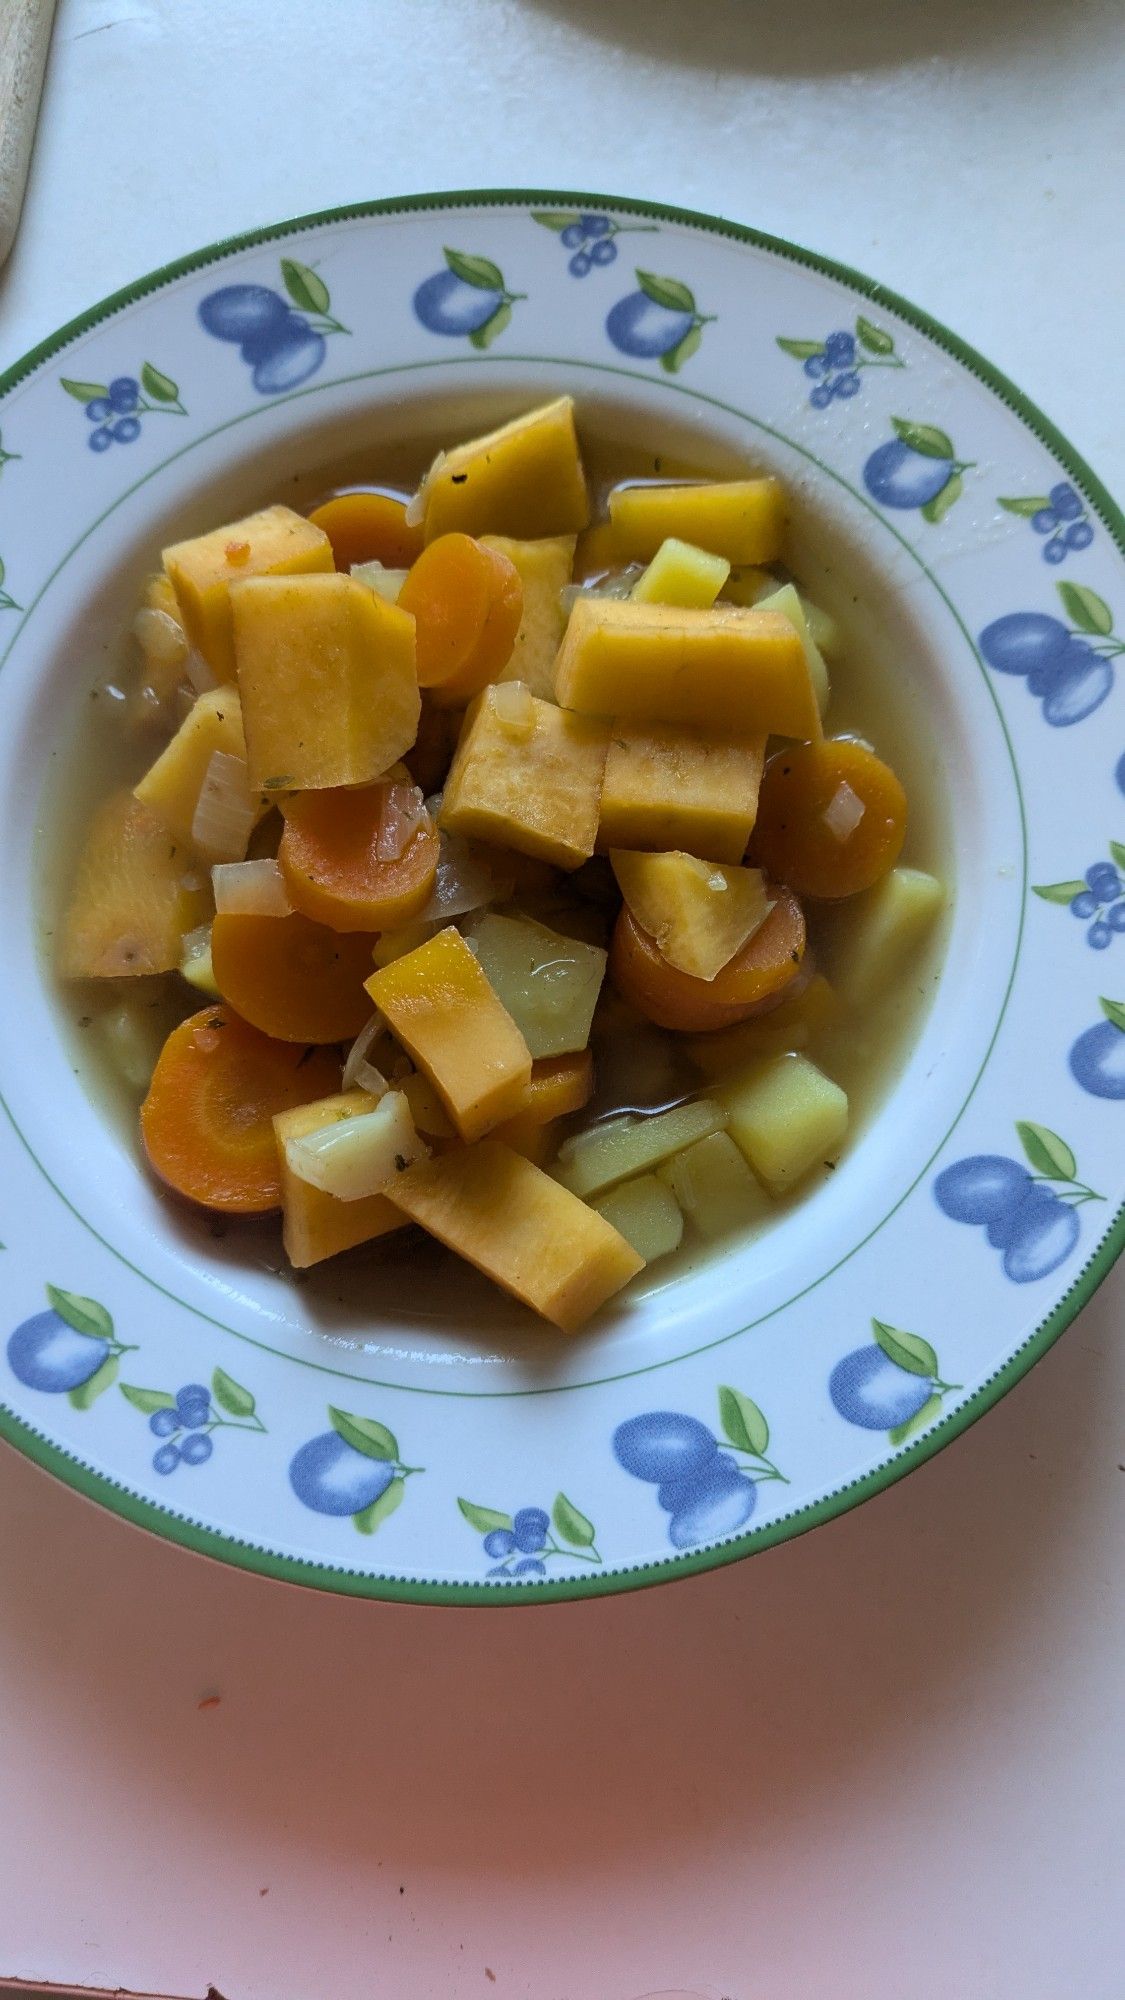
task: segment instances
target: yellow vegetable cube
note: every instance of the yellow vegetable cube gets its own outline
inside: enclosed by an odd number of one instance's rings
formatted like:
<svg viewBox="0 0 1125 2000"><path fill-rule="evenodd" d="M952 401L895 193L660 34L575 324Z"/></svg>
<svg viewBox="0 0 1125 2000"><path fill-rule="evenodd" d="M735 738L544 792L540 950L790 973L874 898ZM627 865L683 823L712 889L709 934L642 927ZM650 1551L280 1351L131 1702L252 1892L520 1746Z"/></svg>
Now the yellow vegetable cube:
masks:
<svg viewBox="0 0 1125 2000"><path fill-rule="evenodd" d="M654 854L616 850L609 856L625 902L643 930L649 934L668 963L697 978L711 981L764 922L772 907L761 870L703 861L682 852Z"/></svg>
<svg viewBox="0 0 1125 2000"><path fill-rule="evenodd" d="M337 575L255 577L231 588L236 656L251 785L258 790L310 789L369 783L382 774L414 743L420 715L420 697L415 674L414 619L348 576Z"/></svg>
<svg viewBox="0 0 1125 2000"><path fill-rule="evenodd" d="M501 681L521 681L534 695L551 701L554 697L554 665L567 620L560 594L571 578L575 547L574 535L519 541L497 535L482 536L484 544L509 558L519 573L523 588L523 611L512 653L500 676Z"/></svg>
<svg viewBox="0 0 1125 2000"><path fill-rule="evenodd" d="M646 1265L678 1248L683 1236L683 1216L673 1190L661 1179L651 1173L620 1184L598 1198L590 1205L624 1237L644 1260Z"/></svg>
<svg viewBox="0 0 1125 2000"><path fill-rule="evenodd" d="M795 996L783 998L774 1008L733 1027L687 1038L684 1045L691 1059L708 1078L719 1079L755 1060L805 1049L839 1014L839 1000L831 984L818 972Z"/></svg>
<svg viewBox="0 0 1125 2000"><path fill-rule="evenodd" d="M564 936L527 918L487 913L475 920L466 938L492 986L518 1026L534 1059L559 1056L585 1049L607 962L607 951Z"/></svg>
<svg viewBox="0 0 1125 2000"><path fill-rule="evenodd" d="M396 1201L403 1212L531 1308L569 1333L579 1327L603 1302L643 1268L643 1260L611 1225L526 1159L493 1138L473 1147L453 1150L405 1173L396 1186Z"/></svg>
<svg viewBox="0 0 1125 2000"><path fill-rule="evenodd" d="M729 561L675 537L669 537L662 544L631 592L632 601L684 607L707 608L715 602L728 579L731 567Z"/></svg>
<svg viewBox="0 0 1125 2000"><path fill-rule="evenodd" d="M609 495L609 516L620 559L650 561L667 536L679 537L734 564L765 564L777 560L783 551L784 507L782 488L776 479L764 478L713 483L619 485Z"/></svg>
<svg viewBox="0 0 1125 2000"><path fill-rule="evenodd" d="M722 593L722 601L749 608L758 603L761 598L774 592L778 585L774 575L767 569L751 565L733 566Z"/></svg>
<svg viewBox="0 0 1125 2000"><path fill-rule="evenodd" d="M366 982L367 992L402 1045L435 1086L462 1139L475 1139L519 1110L531 1072L531 1055L516 1023L497 997L476 958L458 932L450 926L410 953L373 974Z"/></svg>
<svg viewBox="0 0 1125 2000"><path fill-rule="evenodd" d="M403 1213L381 1194L345 1202L295 1175L287 1164L286 1145L344 1120L350 1120L370 1112L373 1102L366 1092L354 1089L275 1115L273 1122L280 1162L284 1250L294 1268L303 1269L354 1246L405 1226Z"/></svg>
<svg viewBox="0 0 1125 2000"><path fill-rule="evenodd" d="M419 1072L413 1072L402 1079L397 1086L408 1103L416 1130L428 1137L449 1140L455 1138L455 1128L435 1088L428 1078Z"/></svg>
<svg viewBox="0 0 1125 2000"><path fill-rule="evenodd" d="M737 863L743 858L756 819L766 740L764 735L735 739L718 732L694 731L663 723L638 724L616 720L611 727L602 791L598 841L599 848L680 849L710 860Z"/></svg>
<svg viewBox="0 0 1125 2000"><path fill-rule="evenodd" d="M822 716L827 708L830 692L828 669L823 656L811 633L804 605L795 587L790 583L769 593L764 594L756 600L756 608L762 612L773 611L785 616L797 631L804 649L811 679L816 693L819 710Z"/></svg>
<svg viewBox="0 0 1125 2000"><path fill-rule="evenodd" d="M86 831L72 893L60 929L58 963L64 978L116 978L166 972L180 965L182 937L204 919L208 900L202 879L193 871L191 851L174 842L162 820L125 788L105 798Z"/></svg>
<svg viewBox="0 0 1125 2000"><path fill-rule="evenodd" d="M243 760L246 753L240 697L236 688L224 685L199 696L173 738L135 788L135 796L157 814L175 837L186 844L191 842L193 822L201 788L212 756L217 750Z"/></svg>
<svg viewBox="0 0 1125 2000"><path fill-rule="evenodd" d="M681 1151L659 1169L660 1178L667 1183L681 1209L703 1236L713 1240L763 1219L770 1212L771 1200L749 1167L738 1147L726 1132L716 1132Z"/></svg>
<svg viewBox="0 0 1125 2000"><path fill-rule="evenodd" d="M817 1166L834 1164L848 1127L849 1111L847 1094L802 1054L787 1054L750 1068L725 1084L718 1094L729 1115L729 1132L760 1179L775 1195L785 1194Z"/></svg>
<svg viewBox="0 0 1125 2000"><path fill-rule="evenodd" d="M333 571L332 547L324 531L283 504L274 506L163 550L164 567L175 591L180 614L188 637L221 682L234 679L235 662L229 586L247 577Z"/></svg>
<svg viewBox="0 0 1125 2000"><path fill-rule="evenodd" d="M897 980L908 960L932 928L945 902L945 888L937 878L921 870L897 867L867 893L848 901L846 923L841 921L831 949L831 970L841 993L854 1007L865 1007Z"/></svg>
<svg viewBox="0 0 1125 2000"><path fill-rule="evenodd" d="M606 724L566 712L534 696L534 729L516 750L503 721L496 688L486 688L467 712L463 733L446 782L439 822L447 830L509 847L564 868L575 868L592 855L597 833L601 787L609 736Z"/></svg>
<svg viewBox="0 0 1125 2000"><path fill-rule="evenodd" d="M561 1183L579 1196L590 1197L617 1182L644 1173L692 1143L727 1125L728 1115L725 1105L709 1100L691 1101L652 1115L619 1117L580 1133L560 1147L555 1173Z"/></svg>
<svg viewBox="0 0 1125 2000"><path fill-rule="evenodd" d="M516 418L488 434L455 447L440 458L424 482L424 534L427 542L452 530L479 536L487 533L529 539L575 534L585 526L589 515L586 485L575 429L573 399L567 396Z"/></svg>
<svg viewBox="0 0 1125 2000"><path fill-rule="evenodd" d="M820 733L819 711L802 644L790 621L779 614L721 606L697 610L590 597L578 600L571 614L556 666L556 698L563 707L589 714L714 728L718 717L733 736L777 733L805 740Z"/></svg>

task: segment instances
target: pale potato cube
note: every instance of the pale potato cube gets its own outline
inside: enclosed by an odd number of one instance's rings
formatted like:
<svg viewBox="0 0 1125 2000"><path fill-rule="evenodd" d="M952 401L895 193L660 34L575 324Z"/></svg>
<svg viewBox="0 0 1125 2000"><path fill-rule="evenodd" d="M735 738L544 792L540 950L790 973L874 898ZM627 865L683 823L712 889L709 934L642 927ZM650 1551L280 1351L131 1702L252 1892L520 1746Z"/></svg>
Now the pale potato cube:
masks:
<svg viewBox="0 0 1125 2000"><path fill-rule="evenodd" d="M684 1213L704 1237L714 1239L763 1219L770 1211L770 1199L727 1132L715 1132L674 1156L658 1170L661 1180L666 1182Z"/></svg>
<svg viewBox="0 0 1125 2000"><path fill-rule="evenodd" d="M831 963L834 980L842 996L855 1007L866 1007L897 980L910 956L917 950L937 920L945 901L945 888L937 878L921 870L897 866L872 889L850 901L833 944Z"/></svg>
<svg viewBox="0 0 1125 2000"><path fill-rule="evenodd" d="M830 694L828 669L822 653L814 640L807 617L805 604L792 584L786 584L772 593L759 596L755 602L755 608L764 611L775 611L786 617L797 632L804 648L810 676L822 718L827 708Z"/></svg>
<svg viewBox="0 0 1125 2000"><path fill-rule="evenodd" d="M605 973L607 954L603 949L571 939L527 918L487 914L475 920L465 936L496 994L517 1024L534 1059L580 1051L587 1047L593 1014Z"/></svg>
<svg viewBox="0 0 1125 2000"><path fill-rule="evenodd" d="M672 1189L653 1173L620 1184L591 1203L592 1207L626 1239L647 1264L674 1251L683 1239L683 1217Z"/></svg>
<svg viewBox="0 0 1125 2000"><path fill-rule="evenodd" d="M620 1181L645 1173L678 1151L726 1125L729 1115L722 1104L709 1100L691 1101L654 1115L621 1117L574 1136L560 1148L555 1169L556 1178L577 1195L587 1198Z"/></svg>
<svg viewBox="0 0 1125 2000"><path fill-rule="evenodd" d="M847 1094L802 1054L786 1054L755 1066L733 1078L717 1093L727 1112L730 1134L758 1176L775 1195L785 1194L818 1165L834 1165L848 1129L849 1109Z"/></svg>
<svg viewBox="0 0 1125 2000"><path fill-rule="evenodd" d="M713 604L730 576L731 564L725 559L675 537L669 537L661 545L630 593L635 601L701 608L706 608Z"/></svg>

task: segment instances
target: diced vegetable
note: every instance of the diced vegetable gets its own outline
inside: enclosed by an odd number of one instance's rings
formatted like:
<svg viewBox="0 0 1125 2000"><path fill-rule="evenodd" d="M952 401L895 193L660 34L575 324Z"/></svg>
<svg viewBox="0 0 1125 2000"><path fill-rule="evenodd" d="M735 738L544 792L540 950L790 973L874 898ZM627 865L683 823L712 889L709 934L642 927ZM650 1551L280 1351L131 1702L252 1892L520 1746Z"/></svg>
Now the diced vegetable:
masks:
<svg viewBox="0 0 1125 2000"><path fill-rule="evenodd" d="M715 602L729 577L731 564L725 559L673 536L663 541L647 568L632 588L633 601L683 607L708 608Z"/></svg>
<svg viewBox="0 0 1125 2000"><path fill-rule="evenodd" d="M520 1029L533 1058L559 1056L586 1049L593 1014L605 973L607 952L563 936L527 918L490 914L475 920L466 938L493 988Z"/></svg>
<svg viewBox="0 0 1125 2000"><path fill-rule="evenodd" d="M558 1179L576 1195L588 1198L619 1181L647 1172L675 1153L727 1124L728 1114L724 1104L698 1099L649 1116L619 1118L591 1128L560 1146L555 1172Z"/></svg>
<svg viewBox="0 0 1125 2000"><path fill-rule="evenodd" d="M171 833L182 843L190 844L200 796L212 756L219 751L244 762L246 750L240 701L237 689L227 686L199 696L170 742L136 786L134 795L160 818ZM213 856L207 858L241 858Z"/></svg>
<svg viewBox="0 0 1125 2000"><path fill-rule="evenodd" d="M419 1072L410 1072L398 1085L409 1106L416 1129L428 1138L440 1140L453 1140L456 1136L456 1129L430 1079Z"/></svg>
<svg viewBox="0 0 1125 2000"><path fill-rule="evenodd" d="M444 454L427 477L423 491L425 537L427 542L455 529L474 535L488 533L526 539L574 534L585 527L588 516L586 485L575 431L573 399L564 397L514 419L491 433L462 444Z"/></svg>
<svg viewBox="0 0 1125 2000"><path fill-rule="evenodd" d="M822 974L813 974L806 982L795 980L793 995L786 994L777 1004L733 1027L692 1038L685 1046L693 1061L708 1078L719 1078L754 1060L805 1049L815 1037L837 1017L840 1004L832 987Z"/></svg>
<svg viewBox="0 0 1125 2000"><path fill-rule="evenodd" d="M763 611L775 611L786 617L798 633L803 645L820 712L822 717L828 705L830 690L828 671L824 658L811 633L803 602L793 584L787 584L778 589L763 595L756 600L756 608Z"/></svg>
<svg viewBox="0 0 1125 2000"><path fill-rule="evenodd" d="M372 948L372 960L375 966L380 969L405 956L432 937L441 926L440 922L416 920L401 927L383 933L375 939Z"/></svg>
<svg viewBox="0 0 1125 2000"><path fill-rule="evenodd" d="M610 524L619 558L650 561L668 536L679 537L734 564L766 564L781 557L785 505L781 485L773 477L713 483L621 484L608 495Z"/></svg>
<svg viewBox="0 0 1125 2000"><path fill-rule="evenodd" d="M764 736L738 739L716 731L695 731L660 722L640 725L619 721L612 724L602 790L598 842L600 848L681 849L714 861L737 862L743 858L755 818L765 750Z"/></svg>
<svg viewBox="0 0 1125 2000"><path fill-rule="evenodd" d="M443 924L452 918L507 899L512 889L512 858L443 829L440 833L440 844L435 880L430 898L419 913L418 922Z"/></svg>
<svg viewBox="0 0 1125 2000"><path fill-rule="evenodd" d="M593 1059L589 1049L535 1060L518 1116L540 1124L546 1124L581 1108L592 1095L594 1078Z"/></svg>
<svg viewBox="0 0 1125 2000"><path fill-rule="evenodd" d="M191 853L172 839L161 819L125 788L105 798L87 829L71 895L61 925L57 965L63 978L119 978L166 972L179 966L182 937L206 915L207 899L201 879L191 872Z"/></svg>
<svg viewBox="0 0 1125 2000"><path fill-rule="evenodd" d="M276 860L268 856L242 862L218 864L212 867L211 876L216 912L223 915L242 916L279 917L291 914L293 907L284 878Z"/></svg>
<svg viewBox="0 0 1125 2000"><path fill-rule="evenodd" d="M245 758L218 750L213 752L204 775L191 827L191 842L202 859L209 863L237 862L246 856L250 837L259 812L259 799L250 792Z"/></svg>
<svg viewBox="0 0 1125 2000"><path fill-rule="evenodd" d="M171 729L178 718L176 703L187 673L189 643L181 621L174 590L163 571L149 579L144 590L142 604L133 621L133 633L140 651L143 671L136 689L127 697L126 710L129 726L138 731L152 727Z"/></svg>
<svg viewBox="0 0 1125 2000"><path fill-rule="evenodd" d="M211 957L211 927L208 923L197 926L183 938L179 970L184 979L202 993L212 998L219 999L219 989L215 983Z"/></svg>
<svg viewBox="0 0 1125 2000"><path fill-rule="evenodd" d="M294 906L306 915L341 932L360 930L370 933L395 928L416 916L433 894L440 840L416 786L383 781L371 786L339 788L295 794L283 803L285 828L277 858Z"/></svg>
<svg viewBox="0 0 1125 2000"><path fill-rule="evenodd" d="M779 995L798 974L805 947L805 921L799 904L787 888L770 888L776 903L765 922L711 981L703 981L672 966L626 907L619 914L610 948L610 978L620 994L657 1025L673 1030L701 1033L734 1025L775 995Z"/></svg>
<svg viewBox="0 0 1125 2000"><path fill-rule="evenodd" d="M608 736L606 724L569 713L534 697L535 731L514 756L512 740L496 710L497 690L487 688L467 713L461 739L445 788L439 822L443 828L506 846L572 869L593 854Z"/></svg>
<svg viewBox="0 0 1125 2000"><path fill-rule="evenodd" d="M191 643L205 659L219 681L234 680L235 662L230 596L231 583L251 577L291 575L333 570L333 554L329 539L321 528L284 505L277 505L165 549L163 563L176 594L181 619Z"/></svg>
<svg viewBox="0 0 1125 2000"><path fill-rule="evenodd" d="M705 1238L714 1239L764 1219L770 1210L770 1198L748 1166L742 1153L727 1132L715 1132L681 1151L659 1169L661 1180L666 1181L682 1211Z"/></svg>
<svg viewBox="0 0 1125 2000"><path fill-rule="evenodd" d="M395 1201L406 1214L504 1288L565 1331L575 1331L594 1311L643 1267L643 1260L614 1228L537 1167L494 1139L475 1146L453 1150L403 1174L396 1186Z"/></svg>
<svg viewBox="0 0 1125 2000"><path fill-rule="evenodd" d="M895 773L864 744L846 737L788 747L768 759L762 782L752 852L770 874L788 882L799 893L831 900L871 888L895 864L906 834L907 798Z"/></svg>
<svg viewBox="0 0 1125 2000"><path fill-rule="evenodd" d="M371 962L372 937L362 933L340 934L296 912L285 916L217 914L212 925L212 961L214 977L225 1002L261 1032L286 1043L321 1044L352 1040L370 1015L362 983Z"/></svg>
<svg viewBox="0 0 1125 2000"><path fill-rule="evenodd" d="M286 1160L286 1147L340 1121L358 1118L370 1111L370 1100L362 1090L350 1090L274 1115L273 1127L279 1157L284 1249L293 1268L304 1269L342 1251L406 1226L403 1213L381 1194L346 1202L324 1192L290 1170Z"/></svg>
<svg viewBox="0 0 1125 2000"><path fill-rule="evenodd" d="M832 657L839 651L841 643L840 629L835 618L802 593L800 600L810 638L823 656Z"/></svg>
<svg viewBox="0 0 1125 2000"><path fill-rule="evenodd" d="M352 565L348 573L355 580L361 582L390 604L397 604L404 584L410 572L406 569L391 569L376 561Z"/></svg>
<svg viewBox="0 0 1125 2000"><path fill-rule="evenodd" d="M330 541L336 569L344 572L374 561L390 569L410 567L423 547L421 528L407 524L405 499L393 493L361 488L337 493L313 510L308 517L311 524L325 533Z"/></svg>
<svg viewBox="0 0 1125 2000"><path fill-rule="evenodd" d="M774 905L760 870L706 862L680 851L658 854L613 851L610 858L627 907L670 966L710 983L762 926Z"/></svg>
<svg viewBox="0 0 1125 2000"><path fill-rule="evenodd" d="M106 1010L95 1016L93 1027L116 1074L136 1093L147 1089L161 1049L163 1031L157 1016L149 1009L139 1009L127 1000Z"/></svg>
<svg viewBox="0 0 1125 2000"><path fill-rule="evenodd" d="M841 928L835 940L830 962L839 993L854 1007L865 1008L899 979L909 959L933 927L945 901L945 888L934 876L913 868L895 867L849 909L847 930Z"/></svg>
<svg viewBox="0 0 1125 2000"><path fill-rule="evenodd" d="M748 608L754 606L764 597L774 592L777 586L776 578L769 569L751 565L735 565L732 569L722 593L722 601Z"/></svg>
<svg viewBox="0 0 1125 2000"><path fill-rule="evenodd" d="M849 1110L847 1094L803 1054L786 1054L750 1068L721 1085L718 1094L729 1115L729 1132L760 1179L777 1196L792 1190L814 1167L834 1165L848 1128Z"/></svg>
<svg viewBox="0 0 1125 2000"><path fill-rule="evenodd" d="M291 1173L339 1200L350 1202L392 1192L394 1182L407 1168L429 1157L430 1149L417 1133L407 1098L399 1090L388 1090L376 1103L371 1100L355 1115L329 1122L315 1130L285 1139L285 1159Z"/></svg>
<svg viewBox="0 0 1125 2000"><path fill-rule="evenodd" d="M417 680L437 704L460 707L500 674L511 658L523 612L523 587L518 569L506 555L463 533L450 533L429 542L409 572L398 598L399 607L415 619Z"/></svg>
<svg viewBox="0 0 1125 2000"><path fill-rule="evenodd" d="M554 665L566 622L560 595L570 581L576 540L572 534L521 541L497 535L482 536L484 546L500 553L512 563L520 576L523 590L523 613L512 652L500 675L501 681L515 680L524 683L533 694L548 700L554 700Z"/></svg>
<svg viewBox="0 0 1125 2000"><path fill-rule="evenodd" d="M615 1228L644 1260L646 1265L676 1250L682 1240L684 1219L673 1190L653 1173L619 1184L591 1203L593 1209Z"/></svg>
<svg viewBox="0 0 1125 2000"><path fill-rule="evenodd" d="M387 770L414 742L421 706L415 673L413 619L346 575L255 577L230 589L237 663L251 784L268 792L370 783Z"/></svg>
<svg viewBox="0 0 1125 2000"><path fill-rule="evenodd" d="M513 1018L501 1003L469 947L455 930L447 928L411 953L374 973L365 983L368 994L408 1053L434 1084L463 1139L474 1139L519 1110L531 1072L531 1054Z"/></svg>

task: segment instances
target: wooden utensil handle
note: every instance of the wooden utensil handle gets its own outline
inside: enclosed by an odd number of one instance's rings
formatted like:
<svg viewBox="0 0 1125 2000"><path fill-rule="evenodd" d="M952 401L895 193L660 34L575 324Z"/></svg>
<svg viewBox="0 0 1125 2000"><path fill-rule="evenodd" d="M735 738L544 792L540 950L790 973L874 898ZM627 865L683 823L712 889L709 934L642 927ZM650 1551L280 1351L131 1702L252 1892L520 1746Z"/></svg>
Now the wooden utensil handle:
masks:
<svg viewBox="0 0 1125 2000"><path fill-rule="evenodd" d="M55 0L2 0L0 7L0 265L4 262L14 239L22 205L50 37Z"/></svg>

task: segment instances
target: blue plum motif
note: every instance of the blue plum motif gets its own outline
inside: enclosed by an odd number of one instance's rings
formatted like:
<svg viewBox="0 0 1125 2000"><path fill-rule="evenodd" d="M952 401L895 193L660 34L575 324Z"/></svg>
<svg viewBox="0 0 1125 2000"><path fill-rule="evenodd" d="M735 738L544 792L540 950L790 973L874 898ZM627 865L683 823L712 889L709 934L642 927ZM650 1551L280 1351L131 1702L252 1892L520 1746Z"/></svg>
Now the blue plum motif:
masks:
<svg viewBox="0 0 1125 2000"><path fill-rule="evenodd" d="M1087 944L1095 950L1106 950L1117 935L1125 933L1125 844L1111 840L1108 845L1109 860L1095 860L1086 870L1083 878L1074 878L1052 883L1034 885L1034 894L1046 902L1067 907L1072 915L1084 925Z"/></svg>
<svg viewBox="0 0 1125 2000"><path fill-rule="evenodd" d="M279 263L286 296L266 285L241 283L222 287L201 300L197 310L201 325L212 337L238 347L241 360L250 368L252 386L261 395L278 395L293 389L319 371L327 353L326 336L350 332L331 312L331 295L319 272L288 256Z"/></svg>
<svg viewBox="0 0 1125 2000"><path fill-rule="evenodd" d="M873 1318L874 1342L849 1352L833 1367L828 1384L829 1398L840 1416L857 1427L886 1433L892 1445L899 1446L932 1423L940 1411L944 1396L961 1386L941 1380L937 1355L928 1340Z"/></svg>
<svg viewBox="0 0 1125 2000"><path fill-rule="evenodd" d="M760 1409L745 1393L723 1386L718 1393L721 1440L696 1417L669 1411L647 1411L618 1425L612 1441L616 1461L632 1476L657 1487L657 1503L669 1516L668 1538L675 1549L685 1549L716 1540L745 1526L757 1506L759 1485L771 1480L789 1483L767 1454L770 1437L768 1422Z"/></svg>
<svg viewBox="0 0 1125 2000"><path fill-rule="evenodd" d="M638 269L635 273L639 289L626 295L611 308L606 320L606 331L613 345L628 357L659 360L664 371L675 375L700 346L703 325L713 322L716 316L699 314L694 294L681 280Z"/></svg>
<svg viewBox="0 0 1125 2000"><path fill-rule="evenodd" d="M1053 486L1048 494L1028 496L1000 496L998 505L1010 514L1028 521L1031 531L1042 539L1042 557L1052 568L1064 562L1069 554L1081 552L1090 546L1094 539L1094 529L1079 492L1065 480Z"/></svg>
<svg viewBox="0 0 1125 2000"><path fill-rule="evenodd" d="M1099 1001L1105 1018L1079 1035L1070 1049L1069 1067L1078 1084L1091 1095L1111 1101L1125 1100L1125 1001L1103 998Z"/></svg>
<svg viewBox="0 0 1125 2000"><path fill-rule="evenodd" d="M329 1405L328 1414L332 1428L308 1440L296 1452L289 1466L290 1485L298 1500L315 1512L330 1516L350 1517L358 1531L371 1535L398 1507L405 1496L407 1478L423 1470L400 1463L398 1442L393 1433L376 1419L355 1415Z"/></svg>
<svg viewBox="0 0 1125 2000"><path fill-rule="evenodd" d="M118 1386L129 1405L147 1418L149 1432L161 1441L151 1461L157 1474L170 1475L181 1463L190 1468L204 1464L213 1454L215 1433L223 1429L265 1434L267 1427L257 1413L254 1395L218 1366L214 1369L210 1385L189 1381L176 1392L123 1382Z"/></svg>
<svg viewBox="0 0 1125 2000"><path fill-rule="evenodd" d="M1002 1251L1002 1271L1011 1282L1028 1283L1049 1275L1073 1252L1081 1231L1077 1207L1104 1198L1078 1180L1075 1157L1067 1143L1049 1128L1029 1121L1017 1121L1016 1129L1029 1167L1005 1156L981 1155L960 1160L943 1169L934 1182L934 1197L941 1211L956 1222L985 1227L988 1243Z"/></svg>
<svg viewBox="0 0 1125 2000"><path fill-rule="evenodd" d="M142 417L157 414L187 415L177 383L147 360L142 367L140 377L120 376L105 384L62 377L59 384L69 396L83 405L85 416L92 427L87 434L87 446L98 455L105 452L115 443L126 445L136 441L142 433Z"/></svg>
<svg viewBox="0 0 1125 2000"><path fill-rule="evenodd" d="M546 1575L549 1562L567 1558L601 1565L604 1560L596 1545L595 1525L560 1491L550 1513L538 1506L522 1506L514 1515L460 1498L457 1504L462 1517L482 1539L483 1553L492 1563L486 1574L491 1579Z"/></svg>
<svg viewBox="0 0 1125 2000"><path fill-rule="evenodd" d="M807 400L814 409L826 409L834 399L848 400L857 394L862 386L860 371L874 367L902 369L907 364L896 354L893 336L861 314L856 318L854 333L839 328L820 341L777 336L776 345L786 354L802 363L804 376L814 385Z"/></svg>
<svg viewBox="0 0 1125 2000"><path fill-rule="evenodd" d="M474 348L485 351L510 324L513 306L527 295L507 290L501 269L488 258L446 247L444 253L446 268L423 280L413 295L413 309L421 324L432 333L450 338L467 337Z"/></svg>
<svg viewBox="0 0 1125 2000"><path fill-rule="evenodd" d="M562 211L531 211L531 220L558 235L561 247L571 254L567 267L572 277L583 278L594 268L612 264L619 255L615 238L624 233L658 233L658 225L622 224L603 214Z"/></svg>
<svg viewBox="0 0 1125 2000"><path fill-rule="evenodd" d="M1087 586L1066 582L1055 586L1070 625L1053 615L1037 611L1010 612L992 622L980 633L979 646L986 664L995 671L1025 678L1032 697L1041 700L1044 719L1053 727L1067 727L1083 720L1104 702L1114 684L1113 659L1125 649L1125 641L1115 635L1113 613L1103 599Z"/></svg>
<svg viewBox="0 0 1125 2000"><path fill-rule="evenodd" d="M963 475L975 462L958 460L952 441L945 432L935 426L892 416L895 437L875 449L865 462L862 477L869 493L880 505L897 510L919 510L927 523L938 524L963 492Z"/></svg>
<svg viewBox="0 0 1125 2000"><path fill-rule="evenodd" d="M7 1362L15 1376L25 1387L47 1394L66 1394L73 1407L86 1411L116 1378L120 1356L134 1348L117 1340L111 1315L99 1302L54 1286L46 1287L50 1308L23 1321L10 1335L6 1347Z"/></svg>

